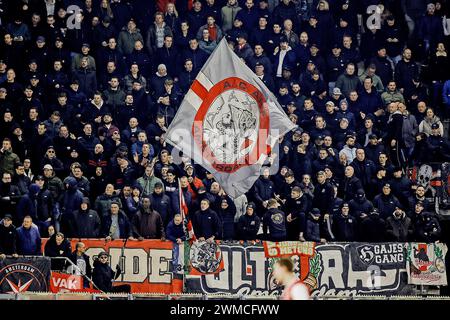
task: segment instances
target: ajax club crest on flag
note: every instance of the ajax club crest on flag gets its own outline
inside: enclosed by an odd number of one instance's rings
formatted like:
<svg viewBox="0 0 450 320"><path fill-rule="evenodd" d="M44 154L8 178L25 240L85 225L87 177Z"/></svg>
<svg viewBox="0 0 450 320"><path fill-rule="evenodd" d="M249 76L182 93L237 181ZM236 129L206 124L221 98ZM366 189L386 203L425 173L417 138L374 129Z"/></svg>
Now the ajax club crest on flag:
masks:
<svg viewBox="0 0 450 320"><path fill-rule="evenodd" d="M232 197L236 197L248 191L259 176L261 167L271 152L279 137L295 127L284 112L274 96L263 83L241 60L229 47L224 38L201 70L186 95L174 119L168 129L165 140L213 174L226 193Z"/></svg>

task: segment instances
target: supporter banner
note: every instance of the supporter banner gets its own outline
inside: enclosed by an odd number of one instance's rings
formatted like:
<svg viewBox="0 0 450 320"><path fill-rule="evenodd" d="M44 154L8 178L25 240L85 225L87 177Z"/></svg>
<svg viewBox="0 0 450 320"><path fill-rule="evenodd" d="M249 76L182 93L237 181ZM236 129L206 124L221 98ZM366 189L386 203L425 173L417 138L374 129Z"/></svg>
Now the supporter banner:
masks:
<svg viewBox="0 0 450 320"><path fill-rule="evenodd" d="M83 288L83 277L78 275L73 275L64 273L56 272L51 272L50 287L50 291L54 293L63 292L68 292L81 291Z"/></svg>
<svg viewBox="0 0 450 320"><path fill-rule="evenodd" d="M447 285L447 280L445 262L445 258L447 251L447 245L440 243L436 244L432 243L431 244L421 243L409 243L408 246L407 263L408 283L418 285Z"/></svg>
<svg viewBox="0 0 450 320"><path fill-rule="evenodd" d="M286 241L282 242L274 242L267 241L263 242L265 254L266 257L271 258L282 257L287 256L300 255L313 256L315 251L315 242Z"/></svg>
<svg viewBox="0 0 450 320"><path fill-rule="evenodd" d="M294 262L296 274L307 284L312 288L312 295L323 296L349 296L363 294L381 294L385 295L402 294L407 294L411 287L407 285L406 262L406 249L405 244L397 243L382 243L378 244L358 243L335 243L316 245L313 256L301 255L295 255L291 257ZM266 257L265 248L269 248L271 244L260 244L248 245L223 243L220 245L224 267L220 273L213 275L186 276L185 285L187 292L238 294L279 295L282 289L275 284L271 274L273 264L278 258ZM272 256L282 255L279 250L282 246L278 245L277 250Z"/></svg>
<svg viewBox="0 0 450 320"><path fill-rule="evenodd" d="M50 269L51 271L50 259L45 257L25 257L21 258L7 258L0 261L0 293L21 293L31 291L39 292L40 291L44 292L49 290Z"/></svg>
<svg viewBox="0 0 450 320"><path fill-rule="evenodd" d="M86 253L91 259L91 267L93 264L93 258L102 251L107 251L110 255L110 264L114 271L116 265L120 263L122 272L121 276L114 282L114 285L129 284L132 288L132 292L161 293L181 293L183 288L183 282L182 275L176 271L184 267L177 265L178 261L177 254L184 256L184 245L176 246L174 251L174 244L169 241L152 240L134 241L114 240L106 243L104 239L80 239L86 246ZM72 248L74 248L79 239L72 239Z"/></svg>
<svg viewBox="0 0 450 320"><path fill-rule="evenodd" d="M212 242L210 243L206 241L195 241L190 244L189 242L185 242L184 246L185 250L185 257L186 273L190 275L195 275L216 274L222 271L224 267L224 263L222 258L222 254L220 245L220 241Z"/></svg>

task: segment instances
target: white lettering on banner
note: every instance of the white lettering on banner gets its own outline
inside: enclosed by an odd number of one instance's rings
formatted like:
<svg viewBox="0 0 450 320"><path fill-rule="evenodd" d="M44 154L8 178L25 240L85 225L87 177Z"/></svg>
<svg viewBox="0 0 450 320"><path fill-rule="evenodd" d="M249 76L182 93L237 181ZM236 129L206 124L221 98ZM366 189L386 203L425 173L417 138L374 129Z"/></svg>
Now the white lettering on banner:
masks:
<svg viewBox="0 0 450 320"><path fill-rule="evenodd" d="M331 287L342 289L346 288L343 277L343 262L341 252L338 250L324 250L320 252L322 258L323 266L323 272L320 278L319 283L324 284L330 288Z"/></svg>
<svg viewBox="0 0 450 320"><path fill-rule="evenodd" d="M293 255L294 269L297 276L305 276L305 281L314 288L312 292L312 296L351 296L359 294L370 294L399 293L408 289L406 281L406 272L404 244L392 243L375 244L365 243L337 243L316 246L316 252L309 260L309 265L300 261L300 257ZM271 268L275 260L271 258L266 258L262 246L236 246L224 243L221 247L224 266L224 270L218 274L197 276L191 275L186 277L186 288L192 292L235 294L270 295L280 294L280 288L274 283Z"/></svg>
<svg viewBox="0 0 450 320"><path fill-rule="evenodd" d="M169 270L170 264L172 260L173 254L171 249L149 249L148 253L143 248L125 248L125 249L114 247L109 248L110 260L110 265L115 271L115 267L121 259L123 249L123 261L121 262L121 266L123 277L123 282L142 283L148 278L149 283L160 284L168 284L172 283L173 274ZM105 249L103 248L91 247L86 250L86 254L91 257L91 265L93 261L92 259ZM120 277L116 280L122 281L122 277Z"/></svg>
<svg viewBox="0 0 450 320"><path fill-rule="evenodd" d="M170 263L172 259L172 250L162 249L149 249L149 283L165 283L170 284L172 281L173 274L169 271Z"/></svg>
<svg viewBox="0 0 450 320"><path fill-rule="evenodd" d="M248 256L249 254L250 261L255 263L254 267L253 269L256 275L255 277L256 279L256 288L265 288L267 284L266 285L266 281L267 277L265 276L266 272L265 267L265 257L264 252L260 251L247 251Z"/></svg>
<svg viewBox="0 0 450 320"><path fill-rule="evenodd" d="M255 295L262 294L268 294L267 285L267 261L262 247L247 247L227 246L221 245L222 254L222 258L224 262L224 270L217 274L205 275L200 278L202 291L209 292L219 292L241 294L251 294Z"/></svg>
<svg viewBox="0 0 450 320"><path fill-rule="evenodd" d="M373 287L372 282L371 272L367 272L366 270L362 271L357 271L353 270L352 262L352 258L350 254L348 257L348 275L347 284L345 287L349 288L358 287L368 287L372 288ZM367 284L370 283L369 285Z"/></svg>
<svg viewBox="0 0 450 320"><path fill-rule="evenodd" d="M379 289L381 288L380 267L375 265L373 265L368 267L367 271L369 274L370 275L366 283L366 287L370 289Z"/></svg>
<svg viewBox="0 0 450 320"><path fill-rule="evenodd" d="M243 286L251 286L252 282L251 280L243 280L244 276L242 271L246 269L246 262L243 261L243 255L240 253L242 252L234 251L232 253L232 260L230 264L229 265L233 267L232 278L232 289L235 290Z"/></svg>
<svg viewBox="0 0 450 320"><path fill-rule="evenodd" d="M393 254L387 255L375 256L375 261L377 264L381 264L398 263L404 262L404 254L402 253L398 253L400 254Z"/></svg>
<svg viewBox="0 0 450 320"><path fill-rule="evenodd" d="M79 287L77 283L77 280L72 278L65 279L57 278L52 278L53 283L54 287L61 288L65 288L71 290L75 290Z"/></svg>
<svg viewBox="0 0 450 320"><path fill-rule="evenodd" d="M390 243L388 244L376 245L372 246L374 247L374 253L378 255L383 254L397 254L401 253L403 256L404 244L398 243Z"/></svg>
<svg viewBox="0 0 450 320"><path fill-rule="evenodd" d="M144 282L148 275L147 256L148 256L145 250L141 248L124 248L123 251L123 260L121 264L121 267L123 275L123 282L135 282L140 283ZM111 266L115 266L119 262L122 255L122 248L111 248L110 251L112 258ZM118 280L122 281L122 278L118 278Z"/></svg>

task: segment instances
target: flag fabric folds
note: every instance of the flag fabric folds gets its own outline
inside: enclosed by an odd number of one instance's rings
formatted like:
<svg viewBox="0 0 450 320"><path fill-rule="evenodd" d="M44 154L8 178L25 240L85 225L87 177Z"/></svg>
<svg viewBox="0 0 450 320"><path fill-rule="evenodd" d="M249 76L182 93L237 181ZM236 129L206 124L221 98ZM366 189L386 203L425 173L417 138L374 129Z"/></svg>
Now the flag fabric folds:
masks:
<svg viewBox="0 0 450 320"><path fill-rule="evenodd" d="M222 187L228 195L234 198L248 191L260 175L261 166L270 154L279 137L296 127L289 119L274 96L261 80L247 67L228 45L226 39L222 40L201 70L186 95L174 119L171 123L166 134L166 141L212 173L216 180Z"/></svg>

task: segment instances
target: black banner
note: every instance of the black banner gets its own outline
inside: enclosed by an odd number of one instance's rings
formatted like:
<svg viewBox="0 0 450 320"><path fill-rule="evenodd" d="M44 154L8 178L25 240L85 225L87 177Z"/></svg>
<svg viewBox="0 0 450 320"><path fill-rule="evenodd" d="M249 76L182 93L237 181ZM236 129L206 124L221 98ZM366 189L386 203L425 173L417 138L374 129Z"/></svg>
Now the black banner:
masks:
<svg viewBox="0 0 450 320"><path fill-rule="evenodd" d="M0 293L18 293L34 291L35 292L44 292L49 291L49 286L51 267L50 257L24 257L22 258L7 258L0 261Z"/></svg>
<svg viewBox="0 0 450 320"><path fill-rule="evenodd" d="M316 246L312 255L295 255L291 257L294 263L294 271L310 288L313 297L334 296L377 295L406 295L411 294L412 287L407 284L406 261L406 248L404 243L330 243ZM277 258L267 257L262 244L244 245L237 243L221 243L220 248L222 253L223 267L222 271L216 274L207 274L199 275L187 274L185 283L186 291L190 293L217 294L258 295L279 295L282 289L275 284L272 275L272 267Z"/></svg>

